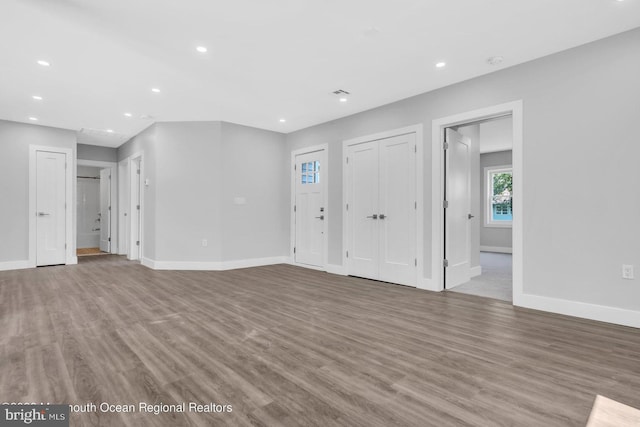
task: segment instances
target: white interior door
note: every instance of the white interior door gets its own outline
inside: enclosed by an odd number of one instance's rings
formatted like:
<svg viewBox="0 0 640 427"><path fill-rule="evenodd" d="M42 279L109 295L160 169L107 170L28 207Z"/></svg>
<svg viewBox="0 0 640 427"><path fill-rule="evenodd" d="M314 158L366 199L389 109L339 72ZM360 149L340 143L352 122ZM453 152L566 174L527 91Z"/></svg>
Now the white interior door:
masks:
<svg viewBox="0 0 640 427"><path fill-rule="evenodd" d="M348 147L347 181L348 179L347 196L348 203L347 220L349 225L347 251L348 274L377 280L379 275L379 236L378 225L379 203L379 141L374 141Z"/></svg>
<svg viewBox="0 0 640 427"><path fill-rule="evenodd" d="M325 150L296 155L295 178L295 249L294 254L295 262L320 267L324 266L324 222L326 218L326 208L324 204L324 192L326 177L324 172L326 164L325 159Z"/></svg>
<svg viewBox="0 0 640 427"><path fill-rule="evenodd" d="M129 229L130 225L128 220L128 216L130 212L130 200L129 169L128 160L123 160L118 165L118 196L119 204L118 237L118 254L123 255L127 255L129 252Z"/></svg>
<svg viewBox="0 0 640 427"><path fill-rule="evenodd" d="M107 168L100 170L100 250L104 252L110 252L111 240L111 171Z"/></svg>
<svg viewBox="0 0 640 427"><path fill-rule="evenodd" d="M470 139L452 129L446 128L446 141L448 145L445 156L445 195L448 205L445 210L445 255L448 265L445 269L445 287L449 289L469 281L470 277L470 148Z"/></svg>
<svg viewBox="0 0 640 427"><path fill-rule="evenodd" d="M416 170L415 133L380 140L379 194L378 225L380 234L379 255L379 280L407 285L416 286Z"/></svg>
<svg viewBox="0 0 640 427"><path fill-rule="evenodd" d="M36 265L40 266L62 264L66 264L66 208L67 198L65 181L66 177L66 154L53 152L37 151L36 158Z"/></svg>
<svg viewBox="0 0 640 427"><path fill-rule="evenodd" d="M415 133L403 135L349 146L347 150L347 199L348 203L347 218L348 227L347 242L347 262L349 274L374 279L412 286L416 286L416 147Z"/></svg>

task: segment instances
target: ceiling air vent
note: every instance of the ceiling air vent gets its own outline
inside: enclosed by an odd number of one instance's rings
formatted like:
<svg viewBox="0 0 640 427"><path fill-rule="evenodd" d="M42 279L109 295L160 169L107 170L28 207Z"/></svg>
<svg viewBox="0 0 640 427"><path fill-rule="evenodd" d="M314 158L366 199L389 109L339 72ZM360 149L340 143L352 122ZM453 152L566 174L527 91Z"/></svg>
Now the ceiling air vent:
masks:
<svg viewBox="0 0 640 427"><path fill-rule="evenodd" d="M334 95L339 96L349 95L350 93L347 91L340 89L337 90L332 92Z"/></svg>

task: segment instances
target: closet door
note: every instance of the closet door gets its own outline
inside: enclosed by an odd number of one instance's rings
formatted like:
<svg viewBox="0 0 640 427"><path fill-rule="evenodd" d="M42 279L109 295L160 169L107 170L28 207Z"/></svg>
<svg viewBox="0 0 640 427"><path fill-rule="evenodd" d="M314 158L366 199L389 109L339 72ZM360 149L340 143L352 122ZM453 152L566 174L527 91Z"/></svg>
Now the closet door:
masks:
<svg viewBox="0 0 640 427"><path fill-rule="evenodd" d="M365 143L351 146L348 149L347 181L348 219L348 251L347 260L350 275L378 279L379 249L378 220L379 196L379 141Z"/></svg>
<svg viewBox="0 0 640 427"><path fill-rule="evenodd" d="M380 155L379 170L379 203L378 216L379 238L379 280L407 285L416 286L416 169L415 134L408 134L381 140L379 150Z"/></svg>
<svg viewBox="0 0 640 427"><path fill-rule="evenodd" d="M412 286L416 286L416 171L415 134L408 134L349 146L347 152L347 199L348 203L347 218L347 258L348 274L367 278Z"/></svg>

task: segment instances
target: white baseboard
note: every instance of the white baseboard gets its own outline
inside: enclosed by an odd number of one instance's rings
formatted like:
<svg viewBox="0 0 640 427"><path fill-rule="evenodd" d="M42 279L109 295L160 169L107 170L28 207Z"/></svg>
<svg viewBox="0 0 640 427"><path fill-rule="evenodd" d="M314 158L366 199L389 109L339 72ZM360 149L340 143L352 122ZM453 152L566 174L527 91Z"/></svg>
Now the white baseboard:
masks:
<svg viewBox="0 0 640 427"><path fill-rule="evenodd" d="M78 263L78 258L77 256L73 256L67 264L68 265L77 265Z"/></svg>
<svg viewBox="0 0 640 427"><path fill-rule="evenodd" d="M417 285L417 288L420 289L437 292L440 291L433 280L434 279L426 278L422 278Z"/></svg>
<svg viewBox="0 0 640 427"><path fill-rule="evenodd" d="M289 263L289 257L284 256L275 257L259 258L238 260L215 262L200 262L178 261L158 261L147 258L141 259L141 264L149 268L156 270L198 270L219 271L270 265L276 264Z"/></svg>
<svg viewBox="0 0 640 427"><path fill-rule="evenodd" d="M31 267L28 260L19 260L21 261L16 261L0 262L0 271L11 270L26 269Z"/></svg>
<svg viewBox="0 0 640 427"><path fill-rule="evenodd" d="M471 267L470 272L470 276L471 278L479 276L482 274L482 267L480 266L474 266L476 267Z"/></svg>
<svg viewBox="0 0 640 427"><path fill-rule="evenodd" d="M484 246L480 246L480 251L483 252L507 253L510 254L512 253L512 248L508 247L504 247Z"/></svg>
<svg viewBox="0 0 640 427"><path fill-rule="evenodd" d="M548 297L526 294L514 295L514 305L527 308L582 318L627 326L640 328L640 311L631 310L580 302Z"/></svg>
<svg viewBox="0 0 640 427"><path fill-rule="evenodd" d="M327 264L326 267L326 272L329 273L339 275L346 276L347 274L346 268L342 265L332 264Z"/></svg>

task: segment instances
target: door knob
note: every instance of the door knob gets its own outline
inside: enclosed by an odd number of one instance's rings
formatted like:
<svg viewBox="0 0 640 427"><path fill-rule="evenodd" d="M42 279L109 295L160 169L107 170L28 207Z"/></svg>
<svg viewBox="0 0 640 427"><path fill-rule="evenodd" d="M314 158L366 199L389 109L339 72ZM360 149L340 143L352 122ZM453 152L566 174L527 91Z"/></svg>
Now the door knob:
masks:
<svg viewBox="0 0 640 427"><path fill-rule="evenodd" d="M475 217L474 215L470 214L468 214L468 219L471 219Z"/></svg>
<svg viewBox="0 0 640 427"><path fill-rule="evenodd" d="M379 217L382 221L383 220L388 217L384 214L380 214Z"/></svg>
<svg viewBox="0 0 640 427"><path fill-rule="evenodd" d="M42 212L38 212L37 215L40 216L47 216L51 214L43 212Z"/></svg>
<svg viewBox="0 0 640 427"><path fill-rule="evenodd" d="M373 216L368 216L365 218L371 218L375 220L376 219L378 219L378 215L376 214L371 215Z"/></svg>
<svg viewBox="0 0 640 427"><path fill-rule="evenodd" d="M314 217L317 219L324 220L324 215L319 215L321 216Z"/></svg>

